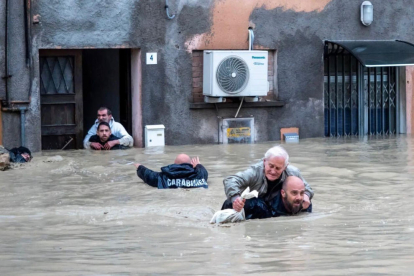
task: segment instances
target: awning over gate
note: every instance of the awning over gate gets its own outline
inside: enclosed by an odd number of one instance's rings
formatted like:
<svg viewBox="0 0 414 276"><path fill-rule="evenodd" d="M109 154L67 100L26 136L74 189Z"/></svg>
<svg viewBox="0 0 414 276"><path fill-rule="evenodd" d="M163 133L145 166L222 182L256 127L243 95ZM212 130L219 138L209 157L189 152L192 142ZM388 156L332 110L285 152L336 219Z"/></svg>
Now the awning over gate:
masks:
<svg viewBox="0 0 414 276"><path fill-rule="evenodd" d="M349 52L359 60L361 64L367 67L380 67L405 66L414 65L414 44L402 41L396 40L394 41L327 41L327 42L339 45Z"/></svg>

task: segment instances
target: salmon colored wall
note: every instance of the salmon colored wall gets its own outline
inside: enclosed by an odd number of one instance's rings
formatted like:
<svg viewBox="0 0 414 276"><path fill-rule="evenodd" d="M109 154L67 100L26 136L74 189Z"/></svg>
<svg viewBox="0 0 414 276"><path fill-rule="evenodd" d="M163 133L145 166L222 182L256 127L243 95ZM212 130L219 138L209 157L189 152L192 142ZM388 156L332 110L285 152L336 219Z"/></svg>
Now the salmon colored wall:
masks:
<svg viewBox="0 0 414 276"><path fill-rule="evenodd" d="M293 10L297 12L321 12L331 0L247 0L243 1L237 0L216 0L212 12L212 27L209 33L198 34L187 40L185 44L188 52L193 50L216 49L248 49L248 34L247 30L250 26L254 27L253 23L249 22L249 18L254 9L259 8L264 8L268 10L278 8L282 8L288 10Z"/></svg>
<svg viewBox="0 0 414 276"><path fill-rule="evenodd" d="M139 49L131 49L131 77L132 111L132 134L134 141L134 146L142 148L143 146L143 134L142 111L142 73L141 50Z"/></svg>
<svg viewBox="0 0 414 276"><path fill-rule="evenodd" d="M414 129L414 114L413 109L414 99L414 95L413 91L414 87L414 67L412 66L407 66L406 69L406 116L407 134L411 134Z"/></svg>

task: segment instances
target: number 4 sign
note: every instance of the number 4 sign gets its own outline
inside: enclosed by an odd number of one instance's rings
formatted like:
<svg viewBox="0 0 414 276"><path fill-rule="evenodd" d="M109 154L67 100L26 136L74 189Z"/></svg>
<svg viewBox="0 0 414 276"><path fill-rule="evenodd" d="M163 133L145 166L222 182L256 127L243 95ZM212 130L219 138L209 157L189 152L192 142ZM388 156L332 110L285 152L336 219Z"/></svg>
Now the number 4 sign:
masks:
<svg viewBox="0 0 414 276"><path fill-rule="evenodd" d="M157 53L146 53L146 64L157 64Z"/></svg>

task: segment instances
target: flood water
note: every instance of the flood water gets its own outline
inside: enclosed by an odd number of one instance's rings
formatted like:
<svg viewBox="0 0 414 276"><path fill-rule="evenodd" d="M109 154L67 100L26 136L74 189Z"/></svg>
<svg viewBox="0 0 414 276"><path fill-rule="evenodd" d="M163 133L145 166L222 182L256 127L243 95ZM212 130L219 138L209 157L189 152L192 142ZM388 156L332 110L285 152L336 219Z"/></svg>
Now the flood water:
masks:
<svg viewBox="0 0 414 276"><path fill-rule="evenodd" d="M222 181L224 177L246 168L259 160L273 143L246 145L193 145L106 152L76 151L60 151L37 153L31 163L0 173L0 275L236 275L240 274L265 275L414 275L414 138L402 136L396 138L366 139L302 139L300 144L284 144L290 155L290 163L297 166L315 191L312 214L256 220L221 226L208 223L214 212L219 209L225 198ZM175 155L182 152L198 157L209 172L209 189L158 190L145 184L137 177L133 162L139 162L154 170L173 162Z"/></svg>

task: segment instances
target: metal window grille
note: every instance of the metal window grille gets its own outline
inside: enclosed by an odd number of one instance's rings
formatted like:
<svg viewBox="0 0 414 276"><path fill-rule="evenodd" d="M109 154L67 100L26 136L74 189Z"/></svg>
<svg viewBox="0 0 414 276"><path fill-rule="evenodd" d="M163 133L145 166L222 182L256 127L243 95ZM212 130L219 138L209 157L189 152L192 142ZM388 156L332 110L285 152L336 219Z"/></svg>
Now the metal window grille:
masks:
<svg viewBox="0 0 414 276"><path fill-rule="evenodd" d="M62 56L58 57L55 56L51 57L40 57L40 82L41 86L40 90L41 94L74 94L74 71L73 67L74 61L74 57L70 56Z"/></svg>
<svg viewBox="0 0 414 276"><path fill-rule="evenodd" d="M352 55L342 47L329 41L325 46L324 73L325 136L377 135L382 135L397 134L398 126L398 93L399 89L398 84L398 67L383 67L369 68L365 67Z"/></svg>

